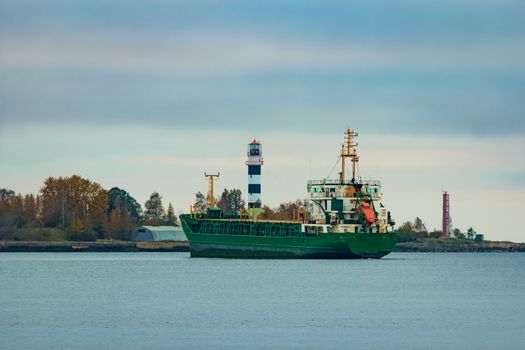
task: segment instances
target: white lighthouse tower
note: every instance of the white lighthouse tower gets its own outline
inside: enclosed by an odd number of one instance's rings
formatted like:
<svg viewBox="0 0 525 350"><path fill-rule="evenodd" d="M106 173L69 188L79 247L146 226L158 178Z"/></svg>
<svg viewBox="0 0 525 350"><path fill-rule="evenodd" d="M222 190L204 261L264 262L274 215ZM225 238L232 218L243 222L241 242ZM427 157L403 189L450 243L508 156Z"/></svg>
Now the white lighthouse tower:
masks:
<svg viewBox="0 0 525 350"><path fill-rule="evenodd" d="M248 208L261 208L261 168L263 164L262 147L260 143L254 139L251 143L248 144L247 154L248 158L246 164L248 167Z"/></svg>

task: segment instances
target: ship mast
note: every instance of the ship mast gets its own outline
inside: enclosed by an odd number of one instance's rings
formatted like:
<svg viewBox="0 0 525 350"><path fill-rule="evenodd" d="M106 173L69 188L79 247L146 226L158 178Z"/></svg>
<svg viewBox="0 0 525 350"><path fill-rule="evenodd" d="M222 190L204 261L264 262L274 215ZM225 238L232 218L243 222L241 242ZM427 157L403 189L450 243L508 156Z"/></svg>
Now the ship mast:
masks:
<svg viewBox="0 0 525 350"><path fill-rule="evenodd" d="M358 135L357 131L352 131L348 128L345 134L345 144L344 142L341 149L342 169L340 179L341 181L345 181L345 159L350 158L352 165L352 180L355 180L355 173L356 163L358 162L359 158L357 154L356 148L358 144L355 139Z"/></svg>
<svg viewBox="0 0 525 350"><path fill-rule="evenodd" d="M214 208L215 206L214 187L214 179L215 177L219 178L220 173L214 174L210 174L204 173L207 178L209 179L209 188L207 196L207 200L209 208Z"/></svg>

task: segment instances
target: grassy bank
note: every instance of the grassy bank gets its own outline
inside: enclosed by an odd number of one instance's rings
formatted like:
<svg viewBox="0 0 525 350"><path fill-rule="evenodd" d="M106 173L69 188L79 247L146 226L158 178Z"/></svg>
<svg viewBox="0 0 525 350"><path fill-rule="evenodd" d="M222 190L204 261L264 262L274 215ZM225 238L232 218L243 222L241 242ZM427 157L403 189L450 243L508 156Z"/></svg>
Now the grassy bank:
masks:
<svg viewBox="0 0 525 350"><path fill-rule="evenodd" d="M54 242L61 242L71 240L75 240L68 233L58 228L34 227L29 227L27 228L6 228L0 229L0 240L11 241L31 241Z"/></svg>
<svg viewBox="0 0 525 350"><path fill-rule="evenodd" d="M130 252L153 251L189 251L189 246L187 242L171 241L147 242L134 242L124 241L109 240L105 241L97 241L93 242L83 241L45 242L39 241L29 241L25 242L17 241L0 241L0 252Z"/></svg>

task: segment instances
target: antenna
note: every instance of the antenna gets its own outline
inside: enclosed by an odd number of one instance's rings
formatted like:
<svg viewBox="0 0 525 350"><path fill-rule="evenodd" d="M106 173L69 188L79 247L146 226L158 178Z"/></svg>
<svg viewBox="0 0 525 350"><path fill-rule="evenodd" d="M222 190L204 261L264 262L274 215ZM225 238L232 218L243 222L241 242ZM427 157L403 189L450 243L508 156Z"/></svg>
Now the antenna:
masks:
<svg viewBox="0 0 525 350"><path fill-rule="evenodd" d="M341 153L342 164L342 168L340 180L345 182L345 160L348 156L351 160L352 164L352 179L355 179L355 175L356 163L358 162L359 158L357 154L356 148L359 144L354 140L358 135L358 133L347 128L347 130L345 133L345 143L342 144Z"/></svg>
<svg viewBox="0 0 525 350"><path fill-rule="evenodd" d="M207 199L209 208L211 208L215 207L214 187L214 178L218 178L220 175L220 173L214 174L208 174L205 172L204 174L207 179L208 177L209 183L209 188L207 196Z"/></svg>

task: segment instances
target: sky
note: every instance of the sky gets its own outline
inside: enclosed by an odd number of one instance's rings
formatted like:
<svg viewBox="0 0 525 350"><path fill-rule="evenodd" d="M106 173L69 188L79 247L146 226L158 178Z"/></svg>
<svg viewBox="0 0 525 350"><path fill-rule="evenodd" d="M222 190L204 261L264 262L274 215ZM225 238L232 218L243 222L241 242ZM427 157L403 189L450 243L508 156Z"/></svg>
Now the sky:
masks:
<svg viewBox="0 0 525 350"><path fill-rule="evenodd" d="M470 225L489 239L525 242L521 220L525 207L525 2L516 0L454 0L282 1L90 0L0 0L0 186L23 193L37 193L46 177L79 174L108 188L122 187L143 204L153 191L157 191L180 212L187 212L196 191L208 191L203 172L221 172L216 188L238 188L247 192L246 145L255 138L262 142L265 162L262 171L262 203L274 207L280 203L306 197L306 180L338 175L333 169L347 127L359 131L360 176L382 180L385 204L398 224L421 216L429 229L440 228L442 190L450 192L452 224L464 232Z"/></svg>

